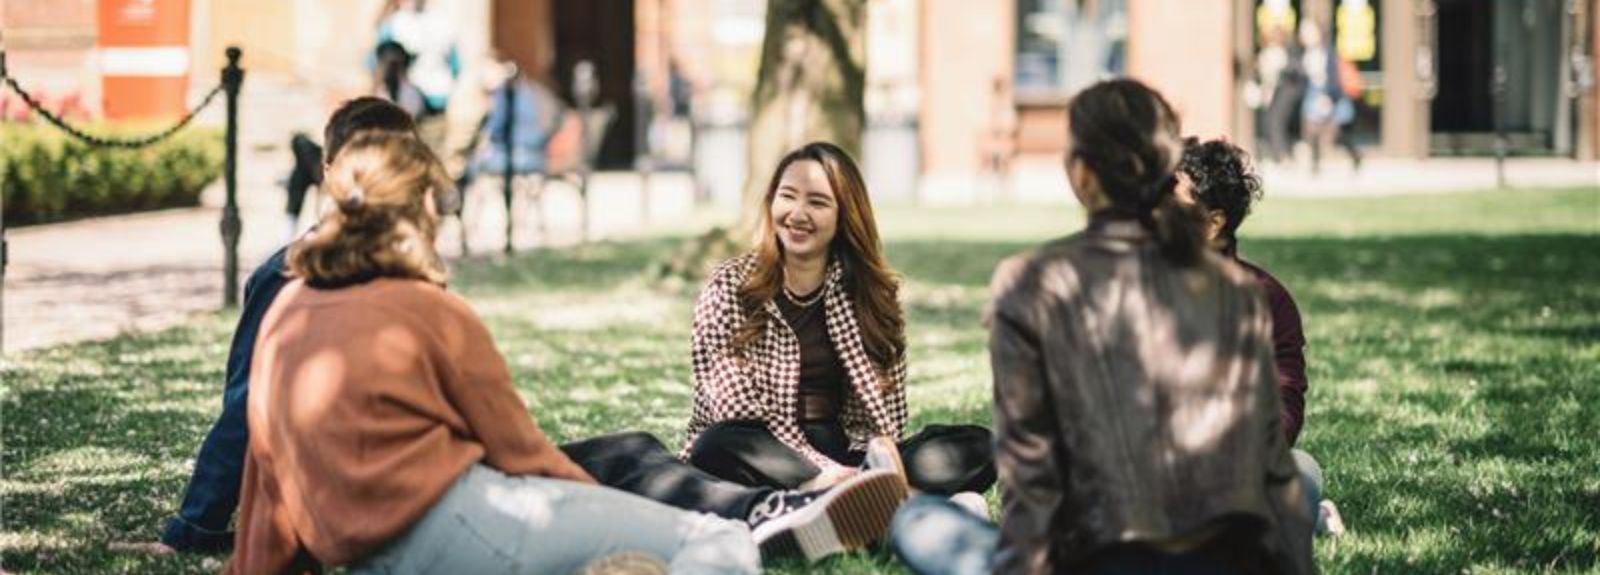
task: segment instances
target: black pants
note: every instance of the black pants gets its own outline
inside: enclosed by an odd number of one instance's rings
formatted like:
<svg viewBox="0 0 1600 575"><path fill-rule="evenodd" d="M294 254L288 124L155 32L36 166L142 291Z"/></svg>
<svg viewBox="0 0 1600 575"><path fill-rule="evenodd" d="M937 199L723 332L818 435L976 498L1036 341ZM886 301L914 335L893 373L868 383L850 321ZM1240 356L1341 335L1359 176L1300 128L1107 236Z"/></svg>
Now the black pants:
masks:
<svg viewBox="0 0 1600 575"><path fill-rule="evenodd" d="M291 140L290 147L294 160L294 164L286 183L287 193L286 213L293 219L299 217L309 187L320 184L323 166L322 159L323 149L303 133L296 133Z"/></svg>
<svg viewBox="0 0 1600 575"><path fill-rule="evenodd" d="M781 489L793 489L818 475L821 470L777 439L762 423L738 421L715 424L697 436L690 463L712 475L735 483ZM991 433L983 427L971 425L930 425L898 445L911 487L930 494L949 495L964 491L985 492L996 480ZM809 442L825 455L845 465L859 465L864 457L862 452L848 450L848 440L836 422L825 424L808 424L804 427Z"/></svg>
<svg viewBox="0 0 1600 575"><path fill-rule="evenodd" d="M624 432L564 444L559 447L570 458L603 485L638 495L682 509L708 513L729 519L745 521L752 507L776 490L766 487L752 487L719 479L680 461L653 436L643 432Z"/></svg>

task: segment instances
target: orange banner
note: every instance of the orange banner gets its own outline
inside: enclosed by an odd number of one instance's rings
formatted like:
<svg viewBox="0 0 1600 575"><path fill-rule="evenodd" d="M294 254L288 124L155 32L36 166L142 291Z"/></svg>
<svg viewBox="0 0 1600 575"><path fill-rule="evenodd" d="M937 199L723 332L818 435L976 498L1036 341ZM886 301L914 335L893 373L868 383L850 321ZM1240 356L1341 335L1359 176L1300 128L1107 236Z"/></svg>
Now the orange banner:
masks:
<svg viewBox="0 0 1600 575"><path fill-rule="evenodd" d="M187 110L186 96L190 71L189 44L189 0L98 0L97 8L101 75L104 114L109 119L148 118L166 119L183 115Z"/></svg>

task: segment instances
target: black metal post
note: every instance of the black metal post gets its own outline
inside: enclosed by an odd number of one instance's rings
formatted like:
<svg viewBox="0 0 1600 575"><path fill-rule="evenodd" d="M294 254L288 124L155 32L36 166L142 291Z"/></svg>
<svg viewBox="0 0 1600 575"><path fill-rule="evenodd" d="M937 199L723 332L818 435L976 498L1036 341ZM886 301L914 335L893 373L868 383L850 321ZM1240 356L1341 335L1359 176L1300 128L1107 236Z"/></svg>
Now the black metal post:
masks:
<svg viewBox="0 0 1600 575"><path fill-rule="evenodd" d="M236 307L238 303L238 245L242 229L237 203L238 107L238 98L244 75L244 70L238 66L242 51L237 46L231 46L225 51L228 63L221 73L226 99L226 118L224 180L226 198L220 228L225 250L224 275L224 308Z"/></svg>
<svg viewBox="0 0 1600 575"><path fill-rule="evenodd" d="M577 63L574 69L573 90L578 109L579 119L578 189L580 197L579 216L580 232L579 243L586 243L588 238L589 224L589 199L587 194L591 168L590 149L595 144L591 142L590 125L593 104L599 93L599 87L593 63L585 59Z"/></svg>
<svg viewBox="0 0 1600 575"><path fill-rule="evenodd" d="M649 139L651 125L653 121L653 101L647 79L641 71L635 78L634 84L635 122L635 168L640 174L640 214L642 223L647 223L650 219L650 187L654 158Z"/></svg>
<svg viewBox="0 0 1600 575"><path fill-rule="evenodd" d="M1509 145L1505 131L1505 102L1508 88L1508 73L1503 62L1497 61L1493 70L1492 87L1494 140L1494 149L1496 166L1497 188L1502 190L1507 187L1506 174L1506 163Z"/></svg>
<svg viewBox="0 0 1600 575"><path fill-rule="evenodd" d="M5 184L4 175L0 173L0 356L4 356L4 282L8 258L8 243L5 235L4 212L4 190ZM6 54L3 37L0 37L0 92L4 92L7 75Z"/></svg>
<svg viewBox="0 0 1600 575"><path fill-rule="evenodd" d="M505 124L502 128L503 146L502 184L506 211L506 240L504 252L508 254L513 252L514 211L513 207L515 194L514 189L514 168L513 157L515 148L513 140L516 117L515 105L516 101L515 89L519 71L514 71L506 81L503 87L503 100Z"/></svg>

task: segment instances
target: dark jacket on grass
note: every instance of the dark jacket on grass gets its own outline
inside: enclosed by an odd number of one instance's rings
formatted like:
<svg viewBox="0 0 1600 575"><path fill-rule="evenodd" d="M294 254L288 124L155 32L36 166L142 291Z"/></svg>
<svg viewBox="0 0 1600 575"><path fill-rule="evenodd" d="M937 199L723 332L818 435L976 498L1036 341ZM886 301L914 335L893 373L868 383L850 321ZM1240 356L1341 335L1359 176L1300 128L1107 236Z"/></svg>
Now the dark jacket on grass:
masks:
<svg viewBox="0 0 1600 575"><path fill-rule="evenodd" d="M1306 342L1303 332L1302 321L1297 305L1287 289L1273 276L1262 268L1239 257L1231 247L1225 253L1250 272L1259 283L1272 319L1272 334L1273 354L1280 397L1282 401L1281 415L1285 434L1291 446L1295 444L1303 426L1304 418L1305 396L1308 390L1304 349Z"/></svg>
<svg viewBox="0 0 1600 575"><path fill-rule="evenodd" d="M1287 573L1311 573L1311 520L1283 429L1270 345L1271 320L1254 277L1211 252L1192 268L1179 268L1166 259L1138 223L1096 221L1088 230L1004 261L995 273L990 345L995 393L996 454L1004 507L997 573L1068 573L1101 551L1129 543L1201 544L1245 540L1251 544L1227 546L1242 559L1241 570Z"/></svg>

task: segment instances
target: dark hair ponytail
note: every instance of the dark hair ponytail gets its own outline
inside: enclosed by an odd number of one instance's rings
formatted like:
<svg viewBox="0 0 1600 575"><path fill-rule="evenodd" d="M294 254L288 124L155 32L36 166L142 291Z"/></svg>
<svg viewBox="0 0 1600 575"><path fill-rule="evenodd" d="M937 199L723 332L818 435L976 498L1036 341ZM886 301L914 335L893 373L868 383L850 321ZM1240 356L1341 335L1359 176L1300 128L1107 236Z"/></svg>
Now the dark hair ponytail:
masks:
<svg viewBox="0 0 1600 575"><path fill-rule="evenodd" d="M1164 256L1176 263L1187 266L1198 260L1203 248L1203 214L1195 207L1179 203L1174 195L1176 172L1183 149L1178 118L1172 108L1159 93L1133 79L1116 79L1095 84L1074 97L1069 107L1070 132L1074 156L1083 161L1094 175L1112 205L1110 211L1115 215L1134 218L1152 233Z"/></svg>

